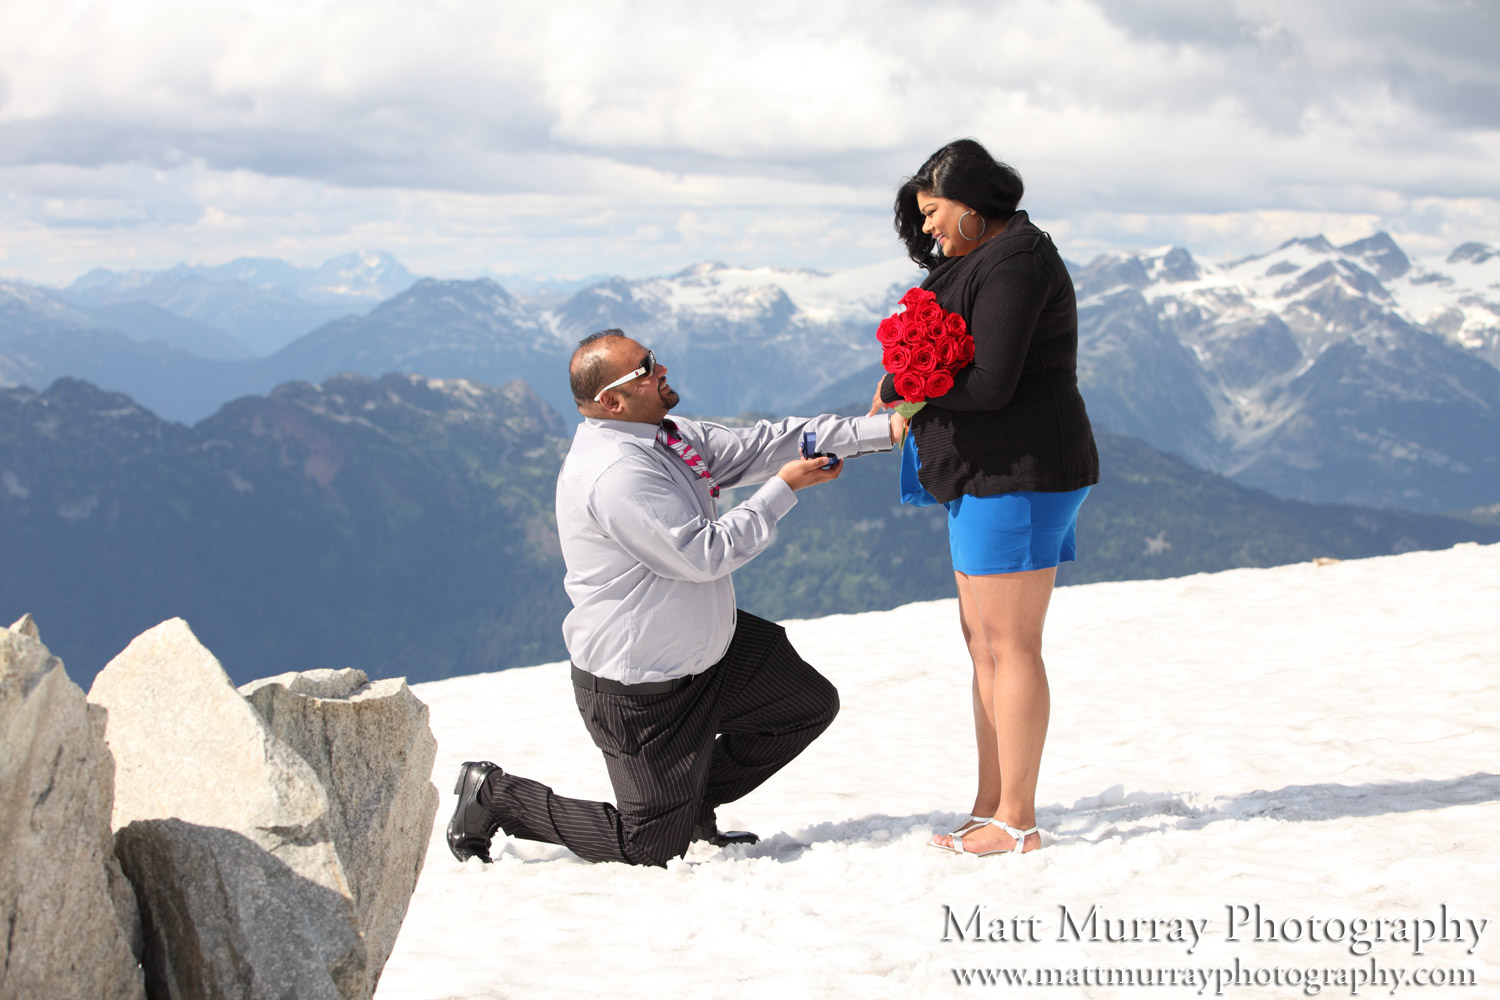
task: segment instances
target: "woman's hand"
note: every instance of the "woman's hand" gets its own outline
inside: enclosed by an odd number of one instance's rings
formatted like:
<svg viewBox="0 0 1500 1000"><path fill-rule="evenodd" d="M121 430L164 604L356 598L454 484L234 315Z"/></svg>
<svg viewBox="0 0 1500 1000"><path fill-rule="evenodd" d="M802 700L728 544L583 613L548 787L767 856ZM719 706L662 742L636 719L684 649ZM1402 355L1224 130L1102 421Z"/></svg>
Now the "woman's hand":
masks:
<svg viewBox="0 0 1500 1000"><path fill-rule="evenodd" d="M909 421L891 406L889 410L890 418L890 442L893 446L903 442ZM884 377L877 384L870 409L867 416L873 416L887 410L887 404L883 403L881 390L883 385Z"/></svg>
<svg viewBox="0 0 1500 1000"><path fill-rule="evenodd" d="M908 425L908 420L893 408L890 412L890 424L891 444L895 446L903 442Z"/></svg>

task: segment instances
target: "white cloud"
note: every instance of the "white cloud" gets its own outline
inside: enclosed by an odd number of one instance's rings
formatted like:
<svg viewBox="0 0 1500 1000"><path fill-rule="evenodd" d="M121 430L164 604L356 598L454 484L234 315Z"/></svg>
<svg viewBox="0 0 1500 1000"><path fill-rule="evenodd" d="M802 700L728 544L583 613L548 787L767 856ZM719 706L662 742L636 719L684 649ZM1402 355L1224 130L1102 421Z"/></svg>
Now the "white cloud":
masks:
<svg viewBox="0 0 1500 1000"><path fill-rule="evenodd" d="M272 253L308 261L358 246L381 246L436 274L476 270L646 273L713 256L733 263L844 267L899 254L887 217L894 186L941 142L973 134L1023 171L1038 220L1073 242L1065 252L1171 242L1234 254L1266 249L1259 239L1301 224L1359 235L1383 227L1425 244L1443 239L1499 242L1500 72L1493 57L1497 15L1483 4L1248 0L1217 5L1139 0L1027 0L966 4L766 2L726 7L673 0L631 0L527 6L481 1L184 3L176 0L101 0L49 6L0 1L0 271L62 281L90 267Z"/></svg>

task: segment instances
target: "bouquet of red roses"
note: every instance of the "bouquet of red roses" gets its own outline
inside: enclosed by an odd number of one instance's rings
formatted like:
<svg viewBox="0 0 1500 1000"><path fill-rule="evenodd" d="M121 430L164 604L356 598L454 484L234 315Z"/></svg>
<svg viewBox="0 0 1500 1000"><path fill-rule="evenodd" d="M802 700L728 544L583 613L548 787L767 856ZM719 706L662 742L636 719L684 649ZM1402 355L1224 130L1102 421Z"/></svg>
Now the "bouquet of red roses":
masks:
<svg viewBox="0 0 1500 1000"><path fill-rule="evenodd" d="M939 307L934 292L912 287L900 300L896 312L879 323L877 335L883 349L883 368L894 376L894 387L907 403L915 406L898 405L897 410L908 417L931 397L941 397L953 387L955 373L974 360L974 344L963 317Z"/></svg>

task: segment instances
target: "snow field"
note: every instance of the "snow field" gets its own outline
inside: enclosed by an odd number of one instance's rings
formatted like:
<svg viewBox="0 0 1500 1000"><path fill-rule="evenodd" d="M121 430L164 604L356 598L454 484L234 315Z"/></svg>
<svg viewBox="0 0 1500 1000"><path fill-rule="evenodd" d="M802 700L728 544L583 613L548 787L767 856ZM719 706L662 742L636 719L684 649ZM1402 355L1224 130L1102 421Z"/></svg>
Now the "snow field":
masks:
<svg viewBox="0 0 1500 1000"><path fill-rule="evenodd" d="M953 975L956 968L1190 969L1303 970L1466 970L1479 984L1458 996L1496 992L1500 951L1500 546L1463 545L1444 552L1064 588L1054 595L1045 641L1054 706L1038 800L1045 850L1022 857L964 858L924 847L930 831L955 826L972 804L974 769L968 667L953 600L908 605L894 610L786 623L794 645L840 687L842 714L822 739L754 794L720 809L721 826L759 831L760 845L720 850L701 845L664 871L582 863L563 848L496 837L494 866L454 861L443 839L459 762L487 758L575 797L612 798L602 761L576 714L565 665L554 664L418 685L440 746L434 780L443 798L422 877L377 995L381 1000L514 997L934 997L966 994ZM1473 941L1377 941L1357 955L1350 921L1386 920L1388 932L1445 916L1493 923ZM1216 995L1181 983L1175 987L1076 986L990 990L992 995L1090 998ZM1304 996L1303 986L1221 985L1223 996ZM959 940L954 931L978 909L986 933L1003 926L1006 941ZM1229 939L1234 906L1252 918ZM1322 988L1321 995L1350 995L1349 986Z"/></svg>

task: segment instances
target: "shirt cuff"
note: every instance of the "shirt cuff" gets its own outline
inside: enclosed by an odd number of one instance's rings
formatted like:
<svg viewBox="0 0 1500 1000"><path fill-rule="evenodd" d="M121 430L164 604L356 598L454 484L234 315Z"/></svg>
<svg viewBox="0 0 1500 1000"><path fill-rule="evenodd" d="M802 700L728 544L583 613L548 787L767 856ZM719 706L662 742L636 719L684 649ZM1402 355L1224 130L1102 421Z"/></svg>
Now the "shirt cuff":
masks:
<svg viewBox="0 0 1500 1000"><path fill-rule="evenodd" d="M858 418L855 429L860 453L890 451L892 447L889 412Z"/></svg>
<svg viewBox="0 0 1500 1000"><path fill-rule="evenodd" d="M762 504L765 510L777 522L788 513L797 502L794 492L787 482L774 474L751 498Z"/></svg>

